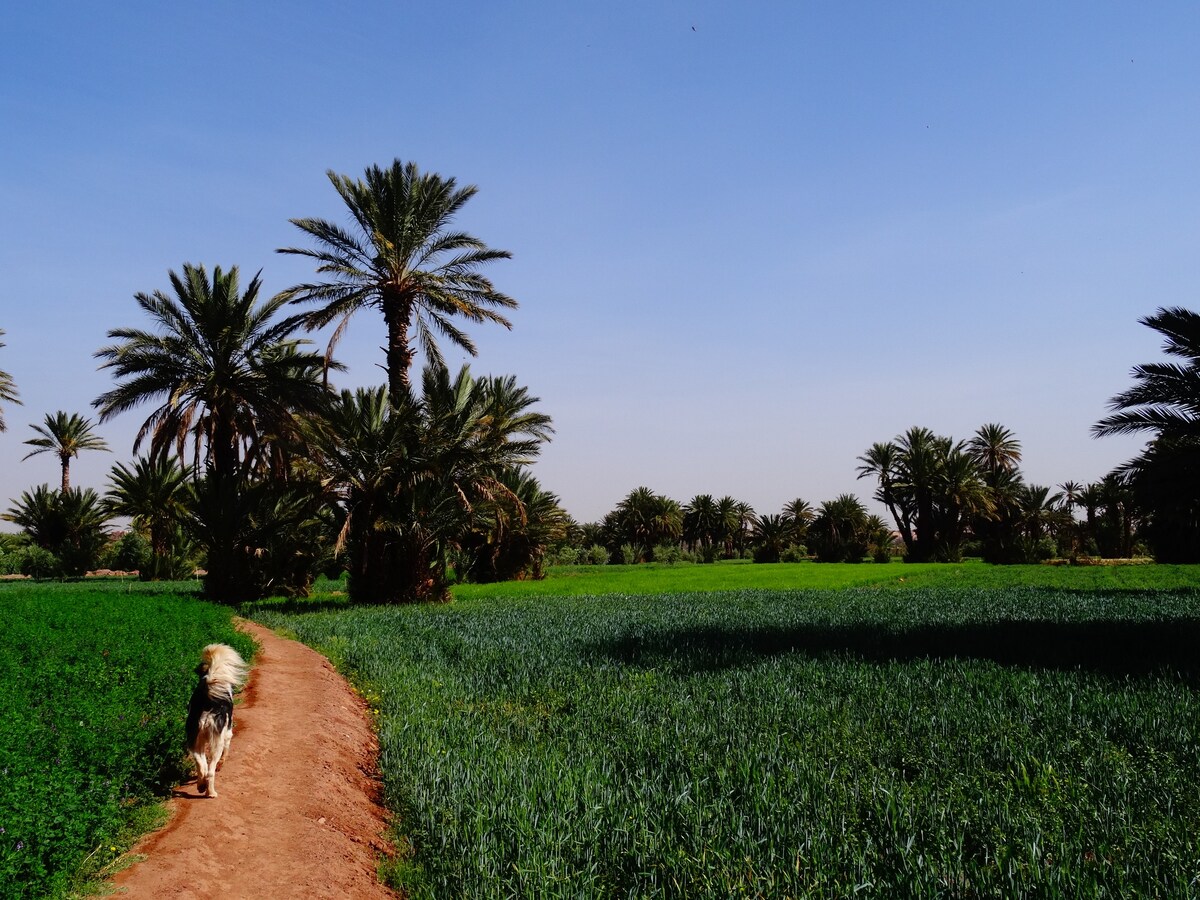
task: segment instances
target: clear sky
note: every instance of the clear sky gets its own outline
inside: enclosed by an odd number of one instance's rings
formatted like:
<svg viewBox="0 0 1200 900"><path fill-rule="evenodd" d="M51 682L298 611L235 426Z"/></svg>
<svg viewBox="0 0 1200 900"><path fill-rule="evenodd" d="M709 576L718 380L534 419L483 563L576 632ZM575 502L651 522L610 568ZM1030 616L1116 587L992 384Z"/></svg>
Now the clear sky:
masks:
<svg viewBox="0 0 1200 900"><path fill-rule="evenodd" d="M168 287L167 272L189 262L261 271L269 294L312 276L311 264L273 251L303 241L289 217L344 218L325 170L355 175L398 157L481 188L458 224L515 257L488 270L498 288L520 300L512 331L476 326L475 373L516 374L554 418L557 434L535 471L579 521L596 520L639 484L686 502L694 493L731 494L766 514L799 495L815 504L847 491L869 499L875 485L856 479L856 456L916 424L963 439L984 423L1001 422L1023 442L1026 479L1043 484L1096 480L1142 447L1140 438L1094 440L1088 432L1136 364L1160 358L1160 337L1136 322L1162 305L1200 305L1200 5L1193 2L638 2L70 3L12 4L0 29L0 328L7 330L0 367L14 375L25 405L3 410L9 427L0 437L0 504L59 474L51 455L20 462L31 423L58 409L84 413L111 381L92 358L109 328L144 325L132 295ZM382 383L382 318L364 312L342 342L343 386ZM116 452L85 454L73 468L73 482L103 491L112 462L128 460L141 416L130 412L98 428Z"/></svg>

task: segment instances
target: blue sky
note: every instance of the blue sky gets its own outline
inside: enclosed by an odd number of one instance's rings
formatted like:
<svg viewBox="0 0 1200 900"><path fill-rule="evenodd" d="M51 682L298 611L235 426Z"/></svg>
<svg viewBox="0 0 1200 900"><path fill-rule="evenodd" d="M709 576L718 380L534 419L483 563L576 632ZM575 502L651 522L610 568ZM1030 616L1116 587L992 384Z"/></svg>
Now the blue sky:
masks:
<svg viewBox="0 0 1200 900"><path fill-rule="evenodd" d="M1094 440L1088 432L1137 363L1160 358L1160 338L1136 322L1159 306L1200 304L1200 54L1200 7L1192 3L402 3L50 3L8 9L0 36L0 194L5 222L0 249L0 366L15 376L24 405L3 410L9 430L0 435L0 503L59 475L51 456L22 461L31 423L58 409L81 412L112 383L93 358L109 328L142 325L132 295L167 287L167 271L188 262L261 271L269 293L311 276L308 263L273 251L303 241L289 217L343 218L325 170L353 174L398 157L481 188L458 224L515 257L489 270L497 287L521 301L512 328L475 327L477 373L513 374L539 398L558 429L536 472L579 521L596 520L639 484L685 501L696 493L730 494L767 513L798 496L815 503L850 491L867 500L874 485L855 479L856 456L915 424L964 439L983 423L1002 422L1023 441L1025 477L1040 484L1095 480L1139 450L1140 438ZM339 386L382 383L382 320L367 313L354 321L338 355L350 367ZM73 468L75 483L103 490L111 463L127 459L141 417L130 412L98 428L116 452L84 455Z"/></svg>

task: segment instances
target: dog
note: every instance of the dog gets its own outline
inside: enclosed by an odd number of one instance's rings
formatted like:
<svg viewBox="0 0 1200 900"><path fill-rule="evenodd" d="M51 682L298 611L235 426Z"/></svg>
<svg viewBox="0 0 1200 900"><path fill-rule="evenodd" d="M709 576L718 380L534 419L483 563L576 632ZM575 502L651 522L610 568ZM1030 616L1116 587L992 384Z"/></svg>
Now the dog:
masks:
<svg viewBox="0 0 1200 900"><path fill-rule="evenodd" d="M224 644L210 644L203 649L201 661L196 670L200 678L191 696L186 723L187 750L198 765L197 791L201 794L214 798L218 796L215 783L217 770L223 756L227 753L233 733L233 692L245 682L248 666L232 647Z"/></svg>

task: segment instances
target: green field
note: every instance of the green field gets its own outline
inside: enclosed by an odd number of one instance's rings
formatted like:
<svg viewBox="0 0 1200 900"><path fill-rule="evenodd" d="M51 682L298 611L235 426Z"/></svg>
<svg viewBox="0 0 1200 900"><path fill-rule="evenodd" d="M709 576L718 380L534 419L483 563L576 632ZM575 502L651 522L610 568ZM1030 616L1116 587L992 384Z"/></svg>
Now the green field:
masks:
<svg viewBox="0 0 1200 900"><path fill-rule="evenodd" d="M605 568L559 572L545 582L460 589L459 602L437 608L345 608L335 596L310 604L261 604L250 612L322 649L355 678L377 707L387 794L415 850L401 877L434 897L493 897L1196 896L1200 890L1200 699L1196 695L1200 606L1195 569L1156 566L1094 569L798 565ZM780 579L770 587L701 592L694 585L727 585L730 579ZM563 593L586 583L619 593Z"/></svg>
<svg viewBox="0 0 1200 900"><path fill-rule="evenodd" d="M757 564L746 561L728 561L715 564L657 564L551 567L544 580L483 584L461 584L453 589L454 598L561 596L615 594L652 594L701 591L755 589L787 590L862 587L953 587L961 589L997 588L1021 586L1083 590L1170 589L1200 587L1200 566L1170 565L1055 566L1045 565L993 566L976 560L958 564L893 562L889 564L795 563Z"/></svg>
<svg viewBox="0 0 1200 900"><path fill-rule="evenodd" d="M0 898L61 897L98 873L124 849L131 821L182 774L184 714L201 648L211 641L228 641L248 653L253 643L232 629L230 611L193 599L194 583L177 586L186 593L171 593L171 587L119 580L71 584L0 582L0 806Z"/></svg>

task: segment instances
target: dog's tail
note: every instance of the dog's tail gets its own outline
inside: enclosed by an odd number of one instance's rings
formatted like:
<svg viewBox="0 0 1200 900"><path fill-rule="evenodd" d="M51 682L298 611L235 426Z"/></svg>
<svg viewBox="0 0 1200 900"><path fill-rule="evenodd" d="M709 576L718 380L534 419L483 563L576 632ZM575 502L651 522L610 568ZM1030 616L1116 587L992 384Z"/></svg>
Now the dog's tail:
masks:
<svg viewBox="0 0 1200 900"><path fill-rule="evenodd" d="M230 695L234 688L241 686L245 682L248 671L248 665L233 648L225 644L210 644L204 648L199 670L208 686L210 695Z"/></svg>

